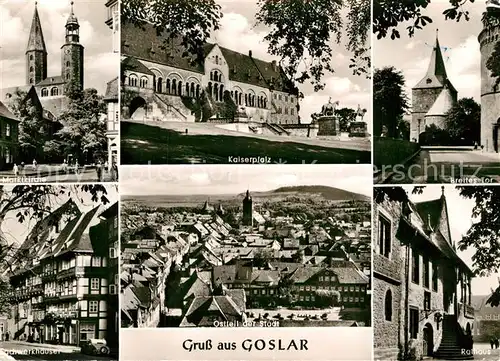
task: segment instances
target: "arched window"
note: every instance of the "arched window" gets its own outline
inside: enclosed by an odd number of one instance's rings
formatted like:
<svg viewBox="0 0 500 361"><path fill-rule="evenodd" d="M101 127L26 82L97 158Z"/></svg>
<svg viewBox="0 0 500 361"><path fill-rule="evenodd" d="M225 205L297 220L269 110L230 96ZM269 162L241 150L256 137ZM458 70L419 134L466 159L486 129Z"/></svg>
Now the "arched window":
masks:
<svg viewBox="0 0 500 361"><path fill-rule="evenodd" d="M47 88L43 88L41 91L41 97L47 97L49 93Z"/></svg>
<svg viewBox="0 0 500 361"><path fill-rule="evenodd" d="M70 75L69 71L66 75L66 80L69 80L70 79Z"/></svg>
<svg viewBox="0 0 500 361"><path fill-rule="evenodd" d="M129 77L129 86L131 86L136 87L138 82L138 79L136 75L132 74Z"/></svg>
<svg viewBox="0 0 500 361"><path fill-rule="evenodd" d="M219 58L217 54L215 57L215 63L218 64L219 64Z"/></svg>
<svg viewBox="0 0 500 361"><path fill-rule="evenodd" d="M215 84L214 85L214 90L213 95L215 99L215 101L219 101L219 96L218 98L219 92L219 87L217 83Z"/></svg>
<svg viewBox="0 0 500 361"><path fill-rule="evenodd" d="M10 137L11 135L11 126L8 122L6 125L6 137Z"/></svg>
<svg viewBox="0 0 500 361"><path fill-rule="evenodd" d="M214 81L218 81L218 72L216 71L214 71Z"/></svg>
<svg viewBox="0 0 500 361"><path fill-rule="evenodd" d="M248 94L245 94L245 106L249 106L248 101Z"/></svg>
<svg viewBox="0 0 500 361"><path fill-rule="evenodd" d="M172 82L172 93L173 95L177 95L177 83L176 79L173 79Z"/></svg>
<svg viewBox="0 0 500 361"><path fill-rule="evenodd" d="M156 91L159 93L162 93L163 89L163 80L160 76L157 81L157 87Z"/></svg>
<svg viewBox="0 0 500 361"><path fill-rule="evenodd" d="M30 78L30 84L33 84L33 78Z"/></svg>
<svg viewBox="0 0 500 361"><path fill-rule="evenodd" d="M238 104L240 105L244 104L242 102L242 93L239 94Z"/></svg>
<svg viewBox="0 0 500 361"><path fill-rule="evenodd" d="M178 95L181 96L182 96L182 83L183 82L179 81L178 86Z"/></svg>
<svg viewBox="0 0 500 361"><path fill-rule="evenodd" d="M33 60L33 56L31 53L29 59L32 60Z"/></svg>
<svg viewBox="0 0 500 361"><path fill-rule="evenodd" d="M185 88L185 94L186 96L190 96L190 87L189 83L186 83Z"/></svg>
<svg viewBox="0 0 500 361"><path fill-rule="evenodd" d="M224 96L223 98L224 92L224 87L221 83L219 91L219 100L222 101L224 100Z"/></svg>
<svg viewBox="0 0 500 361"><path fill-rule="evenodd" d="M212 92L213 86L211 82L209 82L208 85L208 91L211 96L212 94Z"/></svg>
<svg viewBox="0 0 500 361"><path fill-rule="evenodd" d="M238 105L239 94L237 90L235 91L234 92L234 96L235 104Z"/></svg>
<svg viewBox="0 0 500 361"><path fill-rule="evenodd" d="M213 76L213 72L210 72L210 80L213 81L214 80Z"/></svg>
<svg viewBox="0 0 500 361"><path fill-rule="evenodd" d="M171 86L170 79L167 79L166 82L166 93L169 94L170 94L171 90Z"/></svg>
<svg viewBox="0 0 500 361"><path fill-rule="evenodd" d="M57 87L53 87L50 92L51 96L58 96L58 89Z"/></svg>
<svg viewBox="0 0 500 361"><path fill-rule="evenodd" d="M145 77L141 77L140 82L140 87L143 88L147 88L148 84L148 79Z"/></svg>
<svg viewBox="0 0 500 361"><path fill-rule="evenodd" d="M190 86L190 93L191 97L195 98L194 97L196 96L195 89L195 85L193 81Z"/></svg>
<svg viewBox="0 0 500 361"><path fill-rule="evenodd" d="M70 62L68 60L66 63L67 68L68 67L70 66Z"/></svg>
<svg viewBox="0 0 500 361"><path fill-rule="evenodd" d="M391 290L387 290L385 297L385 305L384 303L385 309L385 320L388 321L392 321L392 294Z"/></svg>
<svg viewBox="0 0 500 361"><path fill-rule="evenodd" d="M32 72L34 71L34 67L32 66L30 66L29 71Z"/></svg>
<svg viewBox="0 0 500 361"><path fill-rule="evenodd" d="M200 84L196 85L196 98L199 98L200 96L200 92L201 94L200 89L200 85L198 85Z"/></svg>

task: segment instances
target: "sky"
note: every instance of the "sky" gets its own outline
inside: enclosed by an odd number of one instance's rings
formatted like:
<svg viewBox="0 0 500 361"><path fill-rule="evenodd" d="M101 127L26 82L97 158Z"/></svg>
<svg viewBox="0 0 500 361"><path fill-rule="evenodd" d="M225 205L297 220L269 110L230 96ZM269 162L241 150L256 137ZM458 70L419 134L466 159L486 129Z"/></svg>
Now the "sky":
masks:
<svg viewBox="0 0 500 361"><path fill-rule="evenodd" d="M105 23L107 16L105 1L89 1L75 0L74 11L79 21L80 26L80 42L85 48L84 52L85 60L84 67L85 71L84 86L88 88L96 88L100 94L104 94L106 89L106 83L119 75L119 55L112 52L113 48L112 31ZM26 84L25 67L25 52L34 11L35 0L0 0L0 88L12 87ZM65 25L70 12L70 0L38 0L38 9L48 54L48 76L61 75L61 47L64 43Z"/></svg>
<svg viewBox="0 0 500 361"><path fill-rule="evenodd" d="M475 201L464 198L460 196L458 191L454 186L448 185L444 187L447 204L451 235L454 243L458 244L463 235L465 235L473 222L471 216ZM495 290L499 284L500 273L483 278L475 277L472 281L472 295L490 295L492 287ZM430 185L425 187L421 195L412 195L413 186L405 187L410 197L413 202L420 202L440 198L442 193L440 185ZM472 263L471 258L475 251L472 247L465 251L456 251L461 259L472 269Z"/></svg>
<svg viewBox="0 0 500 361"><path fill-rule="evenodd" d="M198 165L167 165L163 166L121 166L120 195L173 195L214 194L238 194L250 189L250 191L267 191L285 186L308 185L322 185L334 187L365 195L371 197L372 179L371 181L372 168L368 165L303 165L299 166L291 165L220 165L216 166Z"/></svg>
<svg viewBox="0 0 500 361"><path fill-rule="evenodd" d="M14 211L7 215L5 219L0 226L9 244L15 242L21 244L29 234L32 227L36 224L35 220L19 223L15 216L18 211ZM69 199L68 190L72 193L71 199L72 198L79 208L81 212L87 212L102 203L92 202L89 193L81 191L77 186L73 185L63 186L67 190L65 194L51 200L52 204L51 208L55 210ZM119 200L118 193L118 187L114 185L107 185L107 197L110 203L101 206L103 210L110 206ZM7 192L11 190L13 186L4 186L4 190Z"/></svg>
<svg viewBox="0 0 500 361"><path fill-rule="evenodd" d="M310 123L310 114L320 112L323 105L332 97L332 101L340 101L340 108L349 107L357 110L358 104L369 110L371 105L371 81L364 76L352 75L352 71L349 67L351 55L345 48L345 38L343 44L336 44L332 40L331 44L333 51L332 62L335 70L334 74L327 72L323 78L326 88L319 92L315 93L311 84L305 83L299 86L300 91L304 93L305 98L301 102L300 116L304 123ZM221 5L224 16L221 20L221 29L212 34L211 41L228 48L246 54L252 49L253 57L267 61L281 60L266 53L269 45L262 40L270 31L261 25L256 26L257 0L216 0ZM371 131L371 112L368 111L363 120L368 123L369 131Z"/></svg>
<svg viewBox="0 0 500 361"><path fill-rule="evenodd" d="M467 22L462 19L459 23L452 20L445 20L443 13L445 9L450 7L449 0L433 0L431 4L424 10L422 14L430 17L433 21L421 30L417 30L413 38L409 38L406 29L407 23L400 24L399 29L402 38L394 40L388 38L379 40L373 39L373 61L375 69L387 66L393 66L403 72L406 80L407 94L411 99L411 87L415 86L424 76L427 71L432 50L435 43L437 29L447 72L452 83L458 91L459 98L472 97L480 104L480 57L479 44L477 38L482 29L481 17L485 9L485 0L476 0L474 4L467 3L463 8L469 11L471 19Z"/></svg>

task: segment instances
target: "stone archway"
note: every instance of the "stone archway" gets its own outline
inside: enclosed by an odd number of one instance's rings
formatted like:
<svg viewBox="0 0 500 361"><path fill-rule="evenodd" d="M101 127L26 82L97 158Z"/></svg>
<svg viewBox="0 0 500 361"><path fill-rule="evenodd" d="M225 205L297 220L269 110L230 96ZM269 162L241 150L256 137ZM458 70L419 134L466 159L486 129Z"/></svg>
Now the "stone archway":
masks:
<svg viewBox="0 0 500 361"><path fill-rule="evenodd" d="M147 104L144 98L137 96L130 102L129 109L129 117L132 119L144 119L144 118L146 114L146 106Z"/></svg>
<svg viewBox="0 0 500 361"><path fill-rule="evenodd" d="M427 356L431 356L433 355L434 343L434 331L432 326L429 322L424 326L423 333L423 346L424 344L423 354Z"/></svg>

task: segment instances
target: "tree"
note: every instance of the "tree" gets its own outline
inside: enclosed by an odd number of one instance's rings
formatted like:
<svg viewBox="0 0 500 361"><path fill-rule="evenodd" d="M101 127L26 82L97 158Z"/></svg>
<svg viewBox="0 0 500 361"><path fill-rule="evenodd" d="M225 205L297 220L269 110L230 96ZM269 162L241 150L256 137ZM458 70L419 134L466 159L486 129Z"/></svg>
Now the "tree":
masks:
<svg viewBox="0 0 500 361"><path fill-rule="evenodd" d="M409 100L404 90L405 85L405 81L403 73L393 67L387 67L380 69L375 69L373 84L374 101L373 105L374 111L374 133L376 137L381 135L383 126L387 126L388 136L396 138L400 136L397 129L401 118L409 110Z"/></svg>
<svg viewBox="0 0 500 361"><path fill-rule="evenodd" d="M351 63L354 74L368 74L370 66L369 50L366 46L371 21L370 6L370 0L310 0L306 1L300 0L279 1L271 0L258 0L259 11L256 16L258 24L263 24L270 28L270 33L263 38L270 44L268 50L270 54L281 58L281 64L287 77L294 82L303 83L308 80L314 85L314 91L324 89L325 85L321 80L325 72L334 72L331 62L333 51L330 43L331 39L340 44L344 30L341 12L347 7L348 11L346 30L348 41L346 47L353 55Z"/></svg>
<svg viewBox="0 0 500 361"><path fill-rule="evenodd" d="M475 102L473 98L462 98L446 113L446 128L452 140L460 142L463 140L470 144L474 144L474 142L480 142L481 118L481 106Z"/></svg>
<svg viewBox="0 0 500 361"><path fill-rule="evenodd" d="M75 155L76 159L83 160L83 154L99 156L106 151L106 126L105 122L102 118L106 112L106 105L102 96L98 94L96 89L78 90L72 82L67 85L65 94L69 97L69 103L67 108L60 116L60 121L64 124L63 128L56 133L60 144L50 143L52 147L59 147L65 150L66 154L70 153Z"/></svg>
<svg viewBox="0 0 500 361"><path fill-rule="evenodd" d="M141 28L146 23L150 23L157 29L158 33L164 32L169 35L169 40L180 39L182 46L187 49L186 57L194 55L193 61L203 62L204 58L204 46L209 37L211 32L219 29L222 16L221 7L213 0L165 0L161 1L141 0L121 0L121 22L129 22Z"/></svg>
<svg viewBox="0 0 500 361"><path fill-rule="evenodd" d="M409 140L410 138L410 123L401 117L398 122L398 127L399 137L402 139Z"/></svg>
<svg viewBox="0 0 500 361"><path fill-rule="evenodd" d="M22 158L26 159L30 159L34 158L40 160L44 158L44 147L47 140L47 136L49 132L49 125L47 120L43 116L43 112L41 108L37 107L24 91L17 90L14 96L15 98L13 105L13 113L19 120L19 144Z"/></svg>
<svg viewBox="0 0 500 361"><path fill-rule="evenodd" d="M445 129L440 128L434 124L431 124L425 127L425 132L420 135L419 139L419 143L423 145L450 145L454 143L454 142L450 136L449 132Z"/></svg>
<svg viewBox="0 0 500 361"><path fill-rule="evenodd" d="M335 290L324 290L320 289L315 291L315 295L316 303L319 307L331 307L336 306L340 303L341 297L341 295L339 291Z"/></svg>
<svg viewBox="0 0 500 361"><path fill-rule="evenodd" d="M349 108L341 108L335 110L335 115L339 118L339 122L340 130L344 132L348 131L348 125L352 122L356 121L357 111L353 109Z"/></svg>
<svg viewBox="0 0 500 361"><path fill-rule="evenodd" d="M424 26L433 22L431 18L422 14L432 0L412 0L408 1L394 0L374 0L373 5L373 32L377 35L377 39L385 38L390 33L391 39L398 39L402 36L397 28L400 24L411 20L413 23L406 28L409 37L413 36L416 30L423 29ZM448 0L451 6L443 12L446 20L454 20L458 22L463 19L467 21L471 18L465 6L469 2L473 4L474 0Z"/></svg>

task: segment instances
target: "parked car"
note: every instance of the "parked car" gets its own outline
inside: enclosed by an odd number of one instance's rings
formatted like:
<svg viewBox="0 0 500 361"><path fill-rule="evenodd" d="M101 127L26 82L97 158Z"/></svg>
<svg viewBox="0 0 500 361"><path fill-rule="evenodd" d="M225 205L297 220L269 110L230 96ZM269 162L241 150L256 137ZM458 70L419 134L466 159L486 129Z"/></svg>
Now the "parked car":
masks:
<svg viewBox="0 0 500 361"><path fill-rule="evenodd" d="M110 349L107 345L107 343L105 339L88 339L90 340L82 341L80 345L81 349L82 354L95 355L109 355L110 353Z"/></svg>

